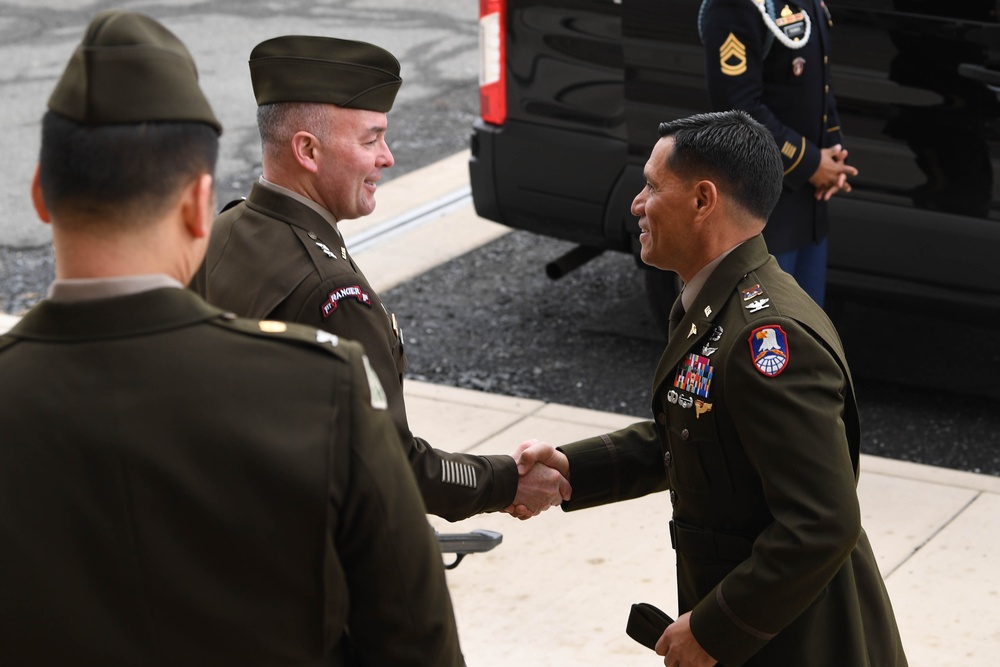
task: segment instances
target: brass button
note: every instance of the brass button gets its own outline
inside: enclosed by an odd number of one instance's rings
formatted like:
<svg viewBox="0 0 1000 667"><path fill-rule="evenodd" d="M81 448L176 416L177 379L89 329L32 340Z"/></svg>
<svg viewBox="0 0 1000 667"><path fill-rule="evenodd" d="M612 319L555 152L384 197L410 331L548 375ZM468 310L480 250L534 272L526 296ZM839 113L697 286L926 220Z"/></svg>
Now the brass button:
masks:
<svg viewBox="0 0 1000 667"><path fill-rule="evenodd" d="M682 440L688 440L690 435L689 430L685 428L681 431L680 436Z"/></svg>
<svg viewBox="0 0 1000 667"><path fill-rule="evenodd" d="M829 91L829 85L825 85L824 89L827 94Z"/></svg>

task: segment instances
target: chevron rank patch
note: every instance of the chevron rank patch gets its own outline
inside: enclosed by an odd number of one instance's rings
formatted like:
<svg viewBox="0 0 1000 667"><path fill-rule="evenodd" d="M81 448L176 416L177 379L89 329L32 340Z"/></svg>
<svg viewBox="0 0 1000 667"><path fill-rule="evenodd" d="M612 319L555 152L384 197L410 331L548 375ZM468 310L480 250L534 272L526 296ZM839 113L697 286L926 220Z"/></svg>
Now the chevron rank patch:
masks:
<svg viewBox="0 0 1000 667"><path fill-rule="evenodd" d="M768 377L774 377L781 373L787 366L789 357L789 349L787 335L779 325L767 325L753 330L748 340L750 348L752 361L759 372Z"/></svg>
<svg viewBox="0 0 1000 667"><path fill-rule="evenodd" d="M731 32L719 50L720 56L720 69L723 74L729 76L739 76L747 71L747 54L745 45Z"/></svg>

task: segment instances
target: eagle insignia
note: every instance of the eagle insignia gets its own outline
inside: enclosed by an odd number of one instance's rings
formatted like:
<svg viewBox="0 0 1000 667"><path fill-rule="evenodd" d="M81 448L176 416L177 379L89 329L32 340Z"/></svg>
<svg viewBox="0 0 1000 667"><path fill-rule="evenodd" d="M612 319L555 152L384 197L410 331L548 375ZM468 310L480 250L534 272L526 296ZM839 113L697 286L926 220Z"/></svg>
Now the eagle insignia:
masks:
<svg viewBox="0 0 1000 667"><path fill-rule="evenodd" d="M768 325L752 330L749 341L752 361L759 372L768 377L774 377L781 373L788 365L789 351L787 336L781 327L776 325Z"/></svg>

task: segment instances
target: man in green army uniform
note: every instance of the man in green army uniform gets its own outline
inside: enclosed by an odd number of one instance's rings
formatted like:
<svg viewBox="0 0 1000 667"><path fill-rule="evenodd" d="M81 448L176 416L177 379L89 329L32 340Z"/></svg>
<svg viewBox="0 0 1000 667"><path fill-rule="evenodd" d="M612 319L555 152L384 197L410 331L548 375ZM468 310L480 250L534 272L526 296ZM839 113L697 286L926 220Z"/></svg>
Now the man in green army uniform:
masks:
<svg viewBox="0 0 1000 667"><path fill-rule="evenodd" d="M391 53L369 43L315 36L284 36L265 41L253 49L248 63L258 108L258 124L262 141L262 175L245 200L225 210L216 221L206 258L190 286L209 302L243 316L286 320L307 324L363 344L386 391L391 411L428 511L451 521L515 506L534 515L570 496L569 485L558 473L541 466L520 478L511 456L448 453L435 449L409 430L403 393L404 353L403 337L395 316L388 311L347 250L338 223L370 214L375 208L375 193L382 171L395 163L386 143L387 116L401 83L399 63Z"/></svg>
<svg viewBox="0 0 1000 667"><path fill-rule="evenodd" d="M52 224L57 276L48 296L0 341L0 665L247 665L464 665L440 557L377 379L359 345L304 326L239 319L208 305L184 287L203 258L214 207L213 176L221 128L198 85L195 65L183 44L161 24L140 14L110 11L96 15L49 100L32 194L40 218Z"/></svg>
<svg viewBox="0 0 1000 667"><path fill-rule="evenodd" d="M679 274L686 286L672 309L668 342L654 377L652 404L654 420L557 448L534 440L518 447L519 467L541 460L560 469L573 485L573 498L562 507L575 510L668 490L673 509L670 533L676 551L680 615L655 644L668 667L728 666L901 667L907 664L888 596L861 521L857 492L860 428L852 381L838 334L822 311L768 253L760 232L781 191L781 159L769 131L740 110L694 116L664 124L645 169L646 185L633 202L632 213L639 217L642 261Z"/></svg>

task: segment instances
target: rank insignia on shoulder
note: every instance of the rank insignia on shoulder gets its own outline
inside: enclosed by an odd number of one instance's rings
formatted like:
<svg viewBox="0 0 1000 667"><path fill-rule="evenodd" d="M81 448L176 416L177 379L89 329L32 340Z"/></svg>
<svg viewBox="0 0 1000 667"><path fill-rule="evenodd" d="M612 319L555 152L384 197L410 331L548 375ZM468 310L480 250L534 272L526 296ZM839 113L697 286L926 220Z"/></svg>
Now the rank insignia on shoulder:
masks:
<svg viewBox="0 0 1000 667"><path fill-rule="evenodd" d="M371 395L371 404L374 409L381 410L385 410L388 406L387 397L376 373L371 365L367 355L362 355L362 359L366 373Z"/></svg>
<svg viewBox="0 0 1000 667"><path fill-rule="evenodd" d="M759 372L768 377L774 377L781 373L787 366L789 357L789 349L787 335L779 325L769 325L753 329L748 340L750 348L752 361Z"/></svg>
<svg viewBox="0 0 1000 667"><path fill-rule="evenodd" d="M752 313L755 313L770 307L769 298L762 298L747 305L746 308L748 310Z"/></svg>
<svg viewBox="0 0 1000 667"><path fill-rule="evenodd" d="M371 296L357 284L336 289L330 293L322 305L321 308L323 319L327 319L331 315L338 309L340 301L346 298L350 299L352 298L365 305L371 308Z"/></svg>
<svg viewBox="0 0 1000 667"><path fill-rule="evenodd" d="M327 245L319 241L315 241L315 245L327 256L331 258L336 259L337 257Z"/></svg>

